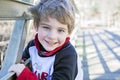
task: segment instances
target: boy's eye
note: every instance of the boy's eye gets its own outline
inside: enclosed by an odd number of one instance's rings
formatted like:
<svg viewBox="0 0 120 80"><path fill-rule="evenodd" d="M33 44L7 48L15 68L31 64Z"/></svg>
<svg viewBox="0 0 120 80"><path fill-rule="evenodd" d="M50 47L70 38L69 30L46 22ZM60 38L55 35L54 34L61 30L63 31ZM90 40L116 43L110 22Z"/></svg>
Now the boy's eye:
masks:
<svg viewBox="0 0 120 80"><path fill-rule="evenodd" d="M63 29L59 29L58 32L65 32Z"/></svg>
<svg viewBox="0 0 120 80"><path fill-rule="evenodd" d="M51 29L49 27L45 26L42 27L45 29Z"/></svg>

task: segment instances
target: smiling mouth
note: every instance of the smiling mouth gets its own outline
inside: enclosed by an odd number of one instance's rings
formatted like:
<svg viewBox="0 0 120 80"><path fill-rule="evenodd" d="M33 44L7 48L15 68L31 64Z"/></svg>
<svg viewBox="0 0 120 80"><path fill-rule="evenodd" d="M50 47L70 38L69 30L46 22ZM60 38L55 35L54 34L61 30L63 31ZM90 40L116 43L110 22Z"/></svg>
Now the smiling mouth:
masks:
<svg viewBox="0 0 120 80"><path fill-rule="evenodd" d="M54 42L54 43L50 41L47 41L45 40L47 44L50 44L48 45L52 46L56 44L58 43L56 42Z"/></svg>

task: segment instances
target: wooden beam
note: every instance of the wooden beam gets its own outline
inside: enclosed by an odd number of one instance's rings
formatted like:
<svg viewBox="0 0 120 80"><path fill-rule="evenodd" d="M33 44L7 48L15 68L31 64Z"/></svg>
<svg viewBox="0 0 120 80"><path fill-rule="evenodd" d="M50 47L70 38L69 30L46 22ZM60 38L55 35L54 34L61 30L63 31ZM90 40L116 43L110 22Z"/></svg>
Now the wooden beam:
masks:
<svg viewBox="0 0 120 80"><path fill-rule="evenodd" d="M19 62L22 56L22 54L26 38L27 30L27 25L25 24L27 24L26 20L17 20L14 26L14 28L12 34L10 38L10 41L8 45L7 49L5 53L5 56L2 67L0 71L0 78L1 78L7 74L8 72L8 70L11 65L16 63Z"/></svg>
<svg viewBox="0 0 120 80"><path fill-rule="evenodd" d="M5 18L10 19L18 19L31 17L27 14L29 14L27 10L28 10L28 8L32 5L30 4L25 3L15 0L0 0L0 19L5 19L3 18L7 19Z"/></svg>

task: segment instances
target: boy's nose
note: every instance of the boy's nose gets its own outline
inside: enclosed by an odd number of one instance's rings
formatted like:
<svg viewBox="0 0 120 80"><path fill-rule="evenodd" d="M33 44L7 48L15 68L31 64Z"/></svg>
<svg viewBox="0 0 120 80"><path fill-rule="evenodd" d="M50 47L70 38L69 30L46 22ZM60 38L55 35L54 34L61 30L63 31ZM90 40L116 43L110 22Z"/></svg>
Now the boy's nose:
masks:
<svg viewBox="0 0 120 80"><path fill-rule="evenodd" d="M57 37L57 33L54 31L52 31L48 33L48 38L51 39L56 39Z"/></svg>

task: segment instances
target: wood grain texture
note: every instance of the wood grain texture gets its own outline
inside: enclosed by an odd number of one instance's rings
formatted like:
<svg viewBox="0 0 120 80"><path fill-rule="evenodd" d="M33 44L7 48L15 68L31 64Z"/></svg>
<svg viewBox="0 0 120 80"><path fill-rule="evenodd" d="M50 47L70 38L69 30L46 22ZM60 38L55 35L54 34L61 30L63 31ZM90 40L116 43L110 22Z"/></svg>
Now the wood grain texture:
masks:
<svg viewBox="0 0 120 80"><path fill-rule="evenodd" d="M26 18L26 16L29 17L26 15L30 14L28 12L28 8L32 5L28 4L18 1L14 0L10 1L12 0L0 0L0 19L6 18L9 19L14 19L18 18L16 19L22 18Z"/></svg>

